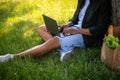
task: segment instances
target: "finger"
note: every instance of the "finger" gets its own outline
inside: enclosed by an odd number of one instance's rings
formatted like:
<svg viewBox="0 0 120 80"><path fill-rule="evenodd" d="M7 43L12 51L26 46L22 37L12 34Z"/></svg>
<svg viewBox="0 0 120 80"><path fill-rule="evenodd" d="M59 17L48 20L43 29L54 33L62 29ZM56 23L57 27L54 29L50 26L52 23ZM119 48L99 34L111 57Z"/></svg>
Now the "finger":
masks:
<svg viewBox="0 0 120 80"><path fill-rule="evenodd" d="M71 34L67 32L66 34L65 32L65 36L67 36Z"/></svg>

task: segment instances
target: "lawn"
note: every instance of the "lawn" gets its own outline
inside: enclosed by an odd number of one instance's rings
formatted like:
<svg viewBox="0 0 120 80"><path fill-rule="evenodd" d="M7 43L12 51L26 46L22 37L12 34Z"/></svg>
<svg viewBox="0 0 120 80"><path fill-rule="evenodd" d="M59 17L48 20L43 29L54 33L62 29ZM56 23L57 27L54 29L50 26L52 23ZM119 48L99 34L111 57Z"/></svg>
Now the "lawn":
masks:
<svg viewBox="0 0 120 80"><path fill-rule="evenodd" d="M100 61L100 48L98 47L96 48L92 48L89 50L76 48L73 52L74 52L74 55L68 60L64 62L60 62L59 60L60 56L59 52L56 50L54 50L43 56L41 56L37 58L31 56L27 56L23 58L8 60L10 61L0 64L0 80L119 80L120 78L120 72L115 71L106 66L105 64ZM30 48L43 42L39 36L38 37L37 31L38 27L42 24L44 24L42 16L42 14L45 14L57 20L58 24L62 24L67 22L72 16L75 10L77 4L77 0L0 0L0 53L1 55L9 53L15 54Z"/></svg>

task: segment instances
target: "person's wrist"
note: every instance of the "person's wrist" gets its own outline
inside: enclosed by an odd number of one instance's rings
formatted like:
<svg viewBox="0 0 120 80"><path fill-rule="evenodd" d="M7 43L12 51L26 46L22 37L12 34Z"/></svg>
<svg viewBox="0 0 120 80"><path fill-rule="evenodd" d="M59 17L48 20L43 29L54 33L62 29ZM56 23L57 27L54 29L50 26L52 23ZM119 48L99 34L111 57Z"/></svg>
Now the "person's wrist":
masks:
<svg viewBox="0 0 120 80"><path fill-rule="evenodd" d="M77 35L79 32L79 30L77 28L76 31Z"/></svg>
<svg viewBox="0 0 120 80"><path fill-rule="evenodd" d="M76 33L81 34L81 29L77 29L76 32Z"/></svg>

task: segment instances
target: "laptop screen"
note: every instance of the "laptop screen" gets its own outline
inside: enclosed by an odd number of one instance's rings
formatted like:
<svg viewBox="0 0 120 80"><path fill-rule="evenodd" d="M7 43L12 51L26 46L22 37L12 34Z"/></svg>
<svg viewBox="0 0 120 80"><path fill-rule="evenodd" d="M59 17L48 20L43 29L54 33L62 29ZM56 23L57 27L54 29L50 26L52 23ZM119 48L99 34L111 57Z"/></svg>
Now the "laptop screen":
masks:
<svg viewBox="0 0 120 80"><path fill-rule="evenodd" d="M51 34L55 35L59 34L58 26L56 20L53 19L43 14L43 18L47 29Z"/></svg>

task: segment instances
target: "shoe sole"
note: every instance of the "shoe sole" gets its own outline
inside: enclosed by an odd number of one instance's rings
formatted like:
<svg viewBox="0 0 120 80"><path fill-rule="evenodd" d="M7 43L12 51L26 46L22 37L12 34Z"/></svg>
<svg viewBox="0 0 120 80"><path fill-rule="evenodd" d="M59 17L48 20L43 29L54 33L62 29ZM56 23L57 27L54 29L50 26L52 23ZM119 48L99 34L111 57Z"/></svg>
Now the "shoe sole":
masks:
<svg viewBox="0 0 120 80"><path fill-rule="evenodd" d="M70 53L65 54L63 58L60 59L60 61L64 61L71 57L73 55L72 52L68 52Z"/></svg>

